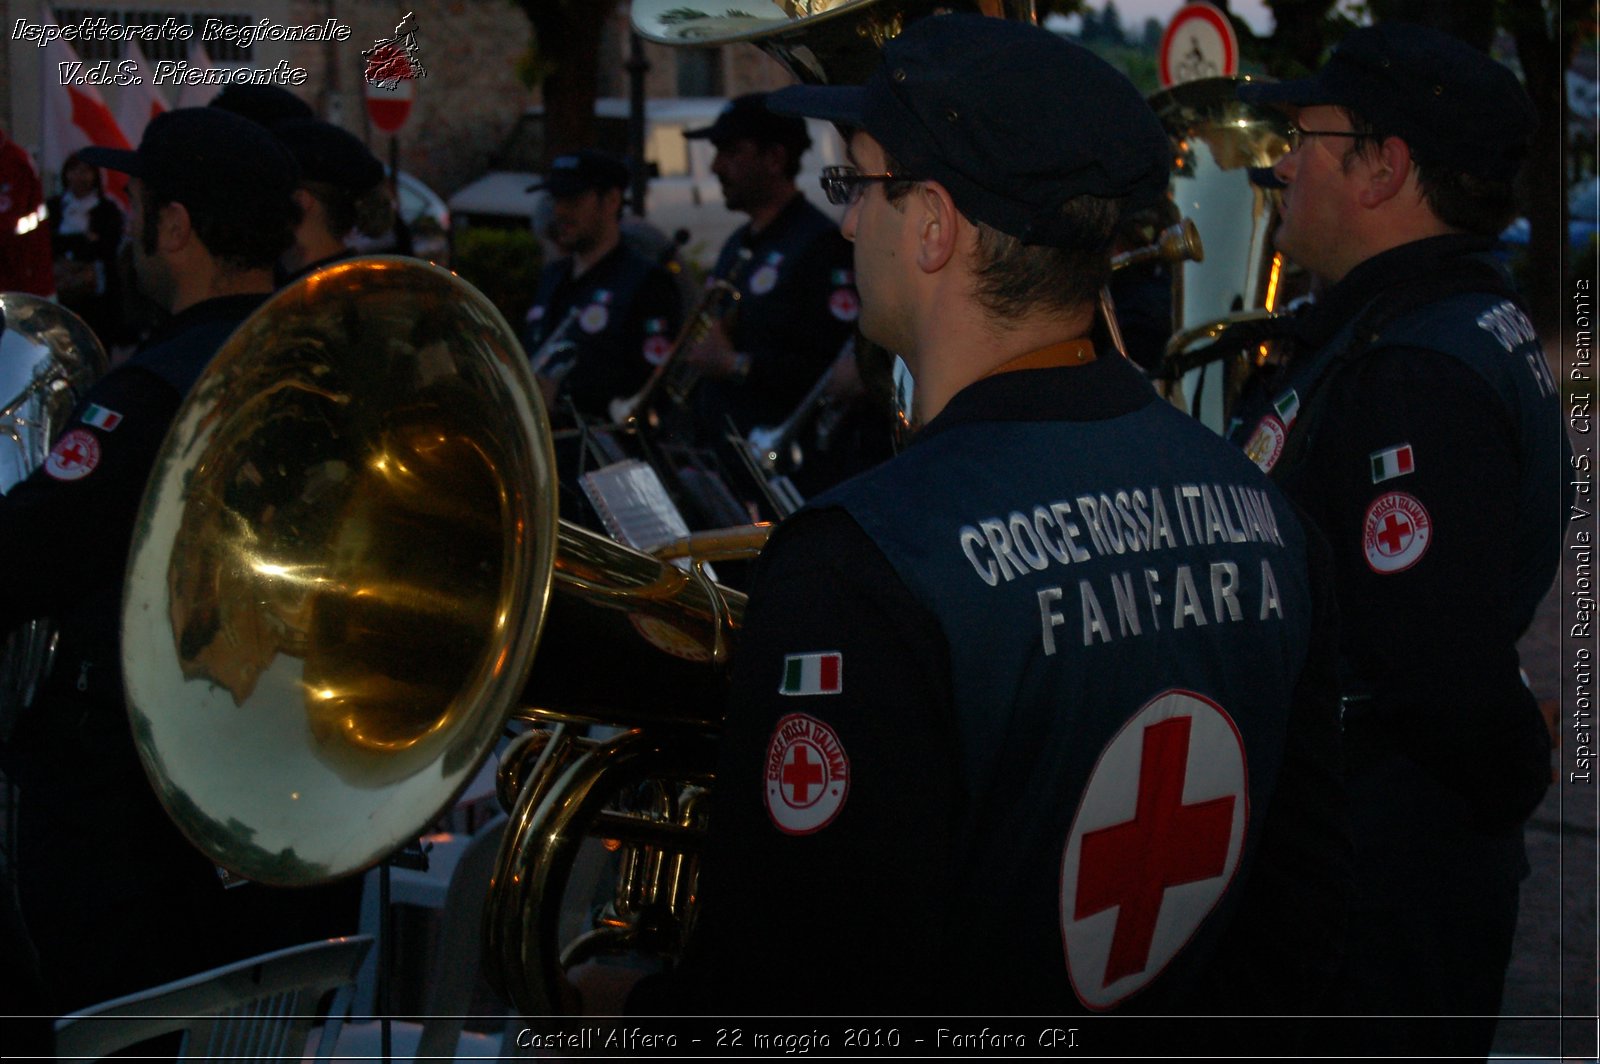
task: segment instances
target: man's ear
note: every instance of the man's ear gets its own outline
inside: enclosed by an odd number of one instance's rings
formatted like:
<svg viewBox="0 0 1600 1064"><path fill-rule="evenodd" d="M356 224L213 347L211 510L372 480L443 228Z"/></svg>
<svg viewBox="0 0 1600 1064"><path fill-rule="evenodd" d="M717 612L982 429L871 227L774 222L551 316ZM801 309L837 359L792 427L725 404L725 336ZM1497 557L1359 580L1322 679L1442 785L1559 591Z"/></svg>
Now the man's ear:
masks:
<svg viewBox="0 0 1600 1064"><path fill-rule="evenodd" d="M157 217L157 250L170 253L182 251L194 237L192 223L186 207L182 203L170 202L160 207Z"/></svg>
<svg viewBox="0 0 1600 1064"><path fill-rule="evenodd" d="M908 197L908 222L916 226L917 250L917 264L926 274L935 272L947 265L955 253L962 224L962 218L946 188L937 181L925 180L916 184Z"/></svg>
<svg viewBox="0 0 1600 1064"><path fill-rule="evenodd" d="M1376 207L1398 195L1405 187L1415 168L1407 145L1401 138L1390 136L1379 143L1376 152L1362 157L1361 161L1366 167L1366 178L1358 194L1358 202L1364 207Z"/></svg>

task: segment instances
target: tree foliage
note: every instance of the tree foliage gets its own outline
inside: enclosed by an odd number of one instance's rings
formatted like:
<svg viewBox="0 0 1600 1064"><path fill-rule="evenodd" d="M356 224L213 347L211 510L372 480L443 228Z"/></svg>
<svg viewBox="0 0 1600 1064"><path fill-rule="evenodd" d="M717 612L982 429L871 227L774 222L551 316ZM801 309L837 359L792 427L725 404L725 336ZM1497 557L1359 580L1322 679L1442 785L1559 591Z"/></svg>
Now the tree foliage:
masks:
<svg viewBox="0 0 1600 1064"><path fill-rule="evenodd" d="M545 116L544 165L557 155L593 144L594 135L594 106L599 78L600 47L605 25L617 9L613 0L512 0L528 18L533 30L528 60L522 66L523 75L541 88Z"/></svg>

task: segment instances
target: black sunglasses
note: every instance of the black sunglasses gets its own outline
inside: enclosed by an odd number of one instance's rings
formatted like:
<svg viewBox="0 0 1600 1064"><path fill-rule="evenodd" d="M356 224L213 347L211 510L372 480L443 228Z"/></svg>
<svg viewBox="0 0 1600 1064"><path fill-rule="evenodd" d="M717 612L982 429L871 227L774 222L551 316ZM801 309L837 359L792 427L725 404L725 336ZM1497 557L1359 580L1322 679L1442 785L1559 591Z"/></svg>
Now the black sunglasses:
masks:
<svg viewBox="0 0 1600 1064"><path fill-rule="evenodd" d="M821 173L820 184L828 202L834 205L847 206L853 204L859 199L868 183L911 181L906 175L888 173L870 174L863 173L853 166L841 165L824 167Z"/></svg>

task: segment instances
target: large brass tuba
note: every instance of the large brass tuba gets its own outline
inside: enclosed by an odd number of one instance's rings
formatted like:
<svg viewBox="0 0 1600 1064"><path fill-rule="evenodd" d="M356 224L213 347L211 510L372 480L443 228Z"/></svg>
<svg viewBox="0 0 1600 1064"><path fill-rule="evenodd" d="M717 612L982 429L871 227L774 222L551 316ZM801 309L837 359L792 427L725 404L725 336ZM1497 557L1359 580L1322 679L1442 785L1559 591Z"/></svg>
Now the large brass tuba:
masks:
<svg viewBox="0 0 1600 1064"><path fill-rule="evenodd" d="M42 465L57 437L90 386L107 371L107 357L99 340L83 320L57 303L26 293L0 293L0 396L6 397L0 420L0 492L8 492ZM0 644L0 739L7 738L49 669L55 646L55 631L45 619L19 624Z"/></svg>
<svg viewBox="0 0 1600 1064"><path fill-rule="evenodd" d="M1275 195L1252 182L1250 170L1270 166L1288 150L1286 116L1241 102L1235 95L1242 78L1210 78L1184 83L1150 97L1150 103L1172 139L1175 161L1169 190L1179 213L1194 222L1205 248L1204 260L1186 261L1174 271L1174 334L1167 347L1167 364L1175 373L1169 396L1216 432L1225 432L1234 401L1255 361L1251 353L1209 361L1202 349L1231 324L1271 315L1280 302L1282 261L1273 251L1271 239L1277 213Z"/></svg>
<svg viewBox="0 0 1600 1064"><path fill-rule="evenodd" d="M123 617L124 666L134 734L153 787L179 826L212 860L247 878L280 886L320 883L368 867L417 835L474 775L527 691L538 704L524 716L624 723L714 721L743 599L702 577L557 520L548 423L514 332L482 295L447 271L408 259L375 257L326 267L275 296L235 332L180 409L147 489L130 562Z"/></svg>

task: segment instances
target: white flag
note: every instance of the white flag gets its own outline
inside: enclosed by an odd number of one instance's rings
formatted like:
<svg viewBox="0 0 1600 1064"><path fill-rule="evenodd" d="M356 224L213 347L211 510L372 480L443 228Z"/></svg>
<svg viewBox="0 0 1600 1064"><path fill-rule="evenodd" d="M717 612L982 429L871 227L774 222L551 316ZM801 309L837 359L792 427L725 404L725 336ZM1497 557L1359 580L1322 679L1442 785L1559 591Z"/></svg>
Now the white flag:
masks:
<svg viewBox="0 0 1600 1064"><path fill-rule="evenodd" d="M89 84L75 84L86 75L88 67L80 60L72 46L57 37L40 50L40 93L42 104L42 148L39 158L40 169L46 174L58 173L70 154L90 145L126 149L132 146L96 87ZM108 171L106 186L107 193L126 202L126 175ZM53 13L46 5L41 13L47 26L56 25Z"/></svg>
<svg viewBox="0 0 1600 1064"><path fill-rule="evenodd" d="M215 84L191 83L187 82L180 87L176 107L181 108L206 106L222 89ZM202 44L197 39L190 42L187 58L190 67L201 72L207 71L213 66ZM203 82L203 74L197 81Z"/></svg>
<svg viewBox="0 0 1600 1064"><path fill-rule="evenodd" d="M129 141L135 145L141 140L146 126L157 115L168 109L166 101L154 83L154 71L136 41L128 41L125 60L135 64L135 72L139 80L137 84L125 84L120 87L114 114L118 124Z"/></svg>

